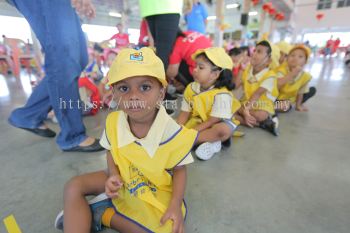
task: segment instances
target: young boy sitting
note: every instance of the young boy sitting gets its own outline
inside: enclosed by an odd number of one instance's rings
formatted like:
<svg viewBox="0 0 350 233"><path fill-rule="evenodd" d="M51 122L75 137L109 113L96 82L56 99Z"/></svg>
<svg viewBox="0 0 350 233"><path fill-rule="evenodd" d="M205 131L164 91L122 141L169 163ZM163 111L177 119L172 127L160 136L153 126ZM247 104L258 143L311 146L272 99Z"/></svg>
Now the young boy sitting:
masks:
<svg viewBox="0 0 350 233"><path fill-rule="evenodd" d="M55 223L56 228L63 229L67 233L90 232L90 225L96 231L101 230L103 225L118 231L132 233L159 232L165 233L176 232L184 232L184 221L187 211L183 200L186 182L186 165L194 161L190 152L197 137L197 131L185 128L176 123L167 113L161 102L164 97L167 83L165 77L164 67L161 61L150 48L145 47L139 50L123 49L113 63L108 75L108 84L114 88L114 97L119 104L120 110L109 114L106 121L106 127L100 142L107 150L107 156L108 172L103 171L82 175L74 178L66 184L64 195L64 217L62 211L58 216ZM86 195L96 195L105 192L108 197L99 196L88 203L85 198Z"/></svg>
<svg viewBox="0 0 350 233"><path fill-rule="evenodd" d="M269 67L273 60L278 60L276 55L277 53L273 46L266 39L257 44L249 65L243 73L241 78L244 92L241 102L242 106L236 115L237 120L239 120L241 124L251 127L259 126L259 127L267 130L277 137L278 134L278 123L276 117L272 118L275 114L274 107L274 103L278 95L276 73L272 70Z"/></svg>

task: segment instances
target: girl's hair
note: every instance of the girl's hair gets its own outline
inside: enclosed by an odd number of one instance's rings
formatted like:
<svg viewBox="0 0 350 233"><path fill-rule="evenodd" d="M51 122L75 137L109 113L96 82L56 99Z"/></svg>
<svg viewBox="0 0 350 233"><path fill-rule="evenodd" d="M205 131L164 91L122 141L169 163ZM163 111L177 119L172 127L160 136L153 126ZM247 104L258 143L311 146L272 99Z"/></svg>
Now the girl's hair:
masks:
<svg viewBox="0 0 350 233"><path fill-rule="evenodd" d="M201 53L196 56L196 58L197 58L201 56L203 57L213 66L212 71L220 71L219 77L218 78L215 83L215 88L220 88L225 87L229 90L233 90L235 88L235 84L233 83L232 82L232 70L228 69L222 69L222 68L217 66L209 59L205 53Z"/></svg>
<svg viewBox="0 0 350 233"><path fill-rule="evenodd" d="M243 51L239 48L235 47L236 48L233 48L228 52L229 56L236 56L240 55Z"/></svg>

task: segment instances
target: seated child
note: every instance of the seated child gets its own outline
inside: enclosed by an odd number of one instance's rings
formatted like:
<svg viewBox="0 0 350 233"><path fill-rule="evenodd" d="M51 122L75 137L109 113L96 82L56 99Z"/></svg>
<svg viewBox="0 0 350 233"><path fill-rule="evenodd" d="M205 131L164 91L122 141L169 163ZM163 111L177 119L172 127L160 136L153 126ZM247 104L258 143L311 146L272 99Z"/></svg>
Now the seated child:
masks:
<svg viewBox="0 0 350 233"><path fill-rule="evenodd" d="M281 42L276 43L276 45L279 49L280 51L280 55L279 64L282 65L285 61L286 63L287 57L292 47L290 44L284 41L279 41Z"/></svg>
<svg viewBox="0 0 350 233"><path fill-rule="evenodd" d="M235 83L235 86L239 86L240 84L240 80L238 75L239 73L242 68L241 62L243 61L243 53L240 49L241 48L234 48L230 49L228 53L232 60L233 64L232 74L233 76L232 82Z"/></svg>
<svg viewBox="0 0 350 233"><path fill-rule="evenodd" d="M307 108L303 104L309 99L315 95L316 91L316 87L307 87L312 77L308 72L303 71L304 66L306 65L311 52L309 48L302 44L293 47L288 56L287 62L281 65L277 70L278 84L279 92L278 101L276 102L277 110L282 112L286 112L290 110L292 104L295 104L296 110L299 111L307 111Z"/></svg>
<svg viewBox="0 0 350 233"><path fill-rule="evenodd" d="M188 129L179 125L168 115L161 103L164 97L167 83L163 64L151 49L145 47L139 50L123 49L113 63L108 75L109 80L108 84L113 86L115 98L120 103L119 110L108 115L106 122L106 127L100 142L107 150L107 156L108 172L100 171L75 177L66 184L64 195L64 211L59 214L55 223L56 228L63 229L65 233L90 232L91 223L94 231L100 231L103 225L121 232L135 233L156 232L168 233L173 232L183 232L186 213L186 207L183 199L186 181L186 164L192 163L193 159L190 152L198 134L195 130ZM104 192L110 199L103 194L88 202L84 199L86 195L95 195Z"/></svg>
<svg viewBox="0 0 350 233"><path fill-rule="evenodd" d="M246 69L246 67L250 64L251 54L251 50L249 46L242 46L240 47L240 51L241 51L243 55L242 54L242 59L241 63L242 69Z"/></svg>
<svg viewBox="0 0 350 233"><path fill-rule="evenodd" d="M95 50L89 48L88 52L89 56L89 62L84 71L85 71L88 77L96 84L100 83L99 82L103 77L103 73L99 64L96 57L99 55L94 53L96 53Z"/></svg>
<svg viewBox="0 0 350 233"><path fill-rule="evenodd" d="M85 72L83 72L81 77L78 80L79 92L80 98L82 102L81 106L83 114L84 115L93 115L97 114L99 110L101 105L101 101L99 91L97 87L90 78L87 77Z"/></svg>
<svg viewBox="0 0 350 233"><path fill-rule="evenodd" d="M184 98L182 104L181 111L178 117L177 122L184 125L188 128L192 128L199 131L197 143L199 145L195 152L197 157L202 160L209 160L215 153L220 151L222 143L229 147L231 137L239 121L234 120L233 115L240 107L239 101L235 99L231 91L235 85L231 83L232 75L232 70L233 64L231 59L225 52L223 48L214 48L200 49L192 56L196 62L196 66L193 72L194 81L187 86L184 92Z"/></svg>
<svg viewBox="0 0 350 233"><path fill-rule="evenodd" d="M272 64L274 60L278 61L276 54L276 51L269 41L263 40L256 45L256 49L252 56L250 64L241 75L244 94L241 100L242 107L241 107L236 116L240 123L247 126L252 127L258 126L263 129L267 130L277 137L278 133L278 126L277 117L271 118L275 115L274 103L278 95L276 73L268 67Z"/></svg>

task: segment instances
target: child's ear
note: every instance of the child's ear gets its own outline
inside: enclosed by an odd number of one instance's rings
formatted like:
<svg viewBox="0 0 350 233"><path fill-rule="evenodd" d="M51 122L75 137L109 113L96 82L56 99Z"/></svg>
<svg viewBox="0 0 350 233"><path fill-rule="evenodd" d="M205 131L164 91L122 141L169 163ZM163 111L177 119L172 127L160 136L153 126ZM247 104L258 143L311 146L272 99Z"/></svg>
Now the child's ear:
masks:
<svg viewBox="0 0 350 233"><path fill-rule="evenodd" d="M218 77L219 78L221 70L214 70L216 71L212 71L212 77L215 81Z"/></svg>
<svg viewBox="0 0 350 233"><path fill-rule="evenodd" d="M272 60L272 58L270 56L267 60L267 66L269 66L271 64Z"/></svg>
<svg viewBox="0 0 350 233"><path fill-rule="evenodd" d="M166 88L164 87L162 87L160 91L159 98L159 99L163 100L165 96Z"/></svg>

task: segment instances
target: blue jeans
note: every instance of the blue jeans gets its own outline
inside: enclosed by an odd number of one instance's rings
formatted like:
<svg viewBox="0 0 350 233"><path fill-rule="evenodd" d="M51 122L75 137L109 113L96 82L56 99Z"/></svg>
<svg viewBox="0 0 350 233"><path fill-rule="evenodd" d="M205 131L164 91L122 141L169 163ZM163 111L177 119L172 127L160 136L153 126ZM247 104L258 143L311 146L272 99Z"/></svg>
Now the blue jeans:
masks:
<svg viewBox="0 0 350 233"><path fill-rule="evenodd" d="M16 109L12 112L9 118L9 122L16 127L29 128L37 128L42 125L47 116L48 112L53 109L60 125L61 131L57 137L57 143L61 149L68 149L76 146L86 139L85 129L82 119L82 112L79 103L78 78L88 62L86 42L85 37L82 31L80 21L69 0L10 0L11 4L15 6L23 15L26 18L41 44L45 54L45 70L46 76L34 90L24 107Z"/></svg>

